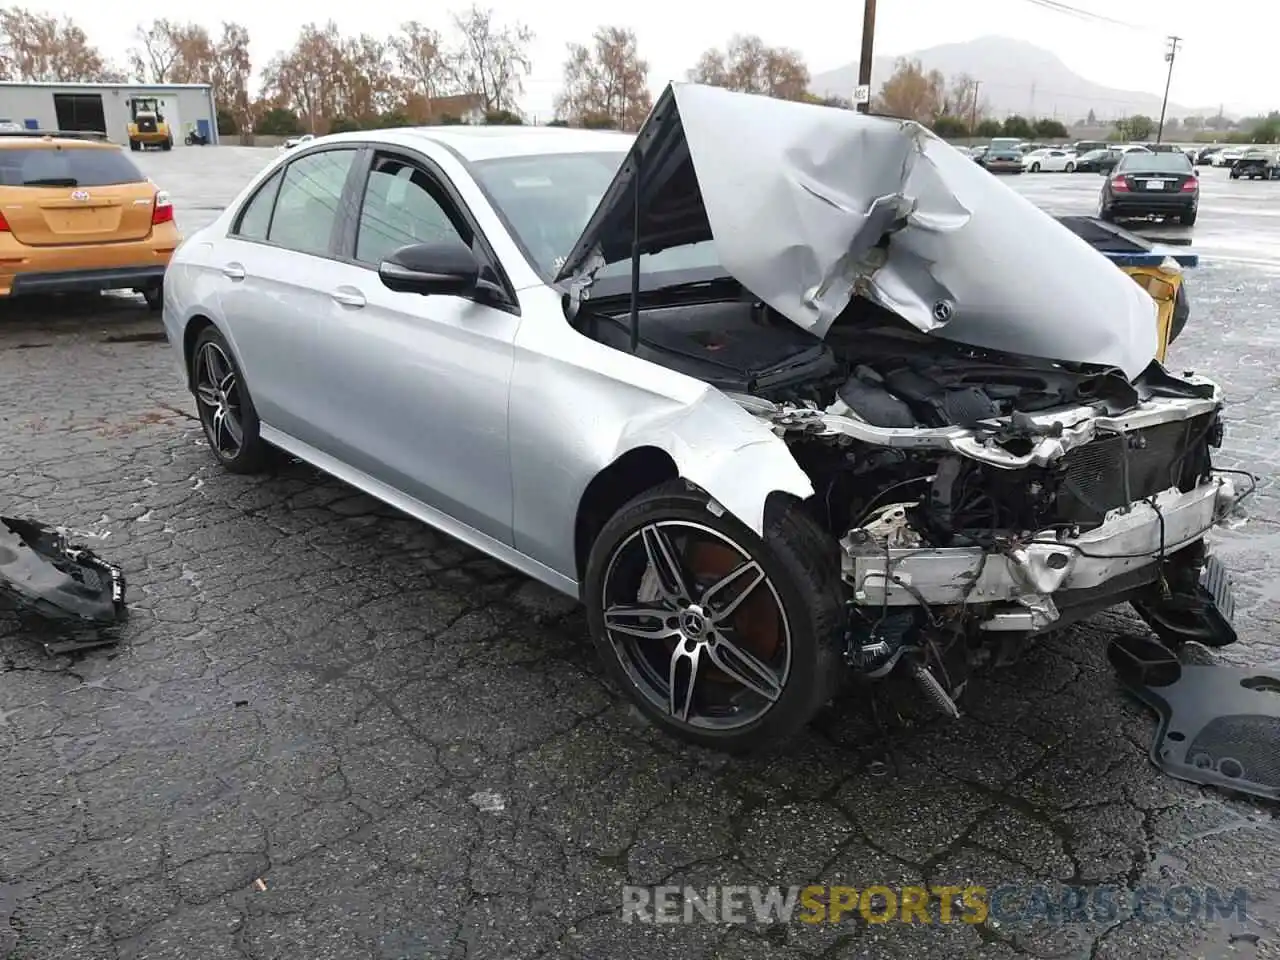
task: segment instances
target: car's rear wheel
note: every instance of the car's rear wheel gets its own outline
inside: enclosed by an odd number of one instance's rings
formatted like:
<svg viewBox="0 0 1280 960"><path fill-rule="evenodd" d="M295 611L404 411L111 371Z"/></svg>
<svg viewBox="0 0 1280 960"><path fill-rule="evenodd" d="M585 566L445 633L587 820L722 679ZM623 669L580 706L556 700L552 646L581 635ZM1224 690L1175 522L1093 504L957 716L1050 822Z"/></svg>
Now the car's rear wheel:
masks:
<svg viewBox="0 0 1280 960"><path fill-rule="evenodd" d="M138 141L131 139L129 143L130 150L136 152L140 150L140 145Z"/></svg>
<svg viewBox="0 0 1280 960"><path fill-rule="evenodd" d="M252 473L260 471L266 464L271 448L260 438L258 417L246 385L225 339L215 327L209 325L198 336L192 352L191 367L193 388L200 421L211 450L224 468L236 473Z"/></svg>
<svg viewBox="0 0 1280 960"><path fill-rule="evenodd" d="M161 286L146 288L140 291L149 309L153 311L158 311L162 308L163 302L163 290Z"/></svg>
<svg viewBox="0 0 1280 960"><path fill-rule="evenodd" d="M1065 166L1065 173L1073 173L1075 170L1075 164L1069 161Z"/></svg>
<svg viewBox="0 0 1280 960"><path fill-rule="evenodd" d="M611 677L652 722L683 740L732 753L752 750L794 734L831 698L843 674L839 648L843 594L836 543L796 507L783 510L770 523L763 539L730 515L714 509L706 495L678 480L636 497L608 522L591 550L583 591L592 637Z"/></svg>
<svg viewBox="0 0 1280 960"><path fill-rule="evenodd" d="M1198 210L1192 210L1184 213L1179 216L1179 222L1185 226L1191 226L1196 224Z"/></svg>

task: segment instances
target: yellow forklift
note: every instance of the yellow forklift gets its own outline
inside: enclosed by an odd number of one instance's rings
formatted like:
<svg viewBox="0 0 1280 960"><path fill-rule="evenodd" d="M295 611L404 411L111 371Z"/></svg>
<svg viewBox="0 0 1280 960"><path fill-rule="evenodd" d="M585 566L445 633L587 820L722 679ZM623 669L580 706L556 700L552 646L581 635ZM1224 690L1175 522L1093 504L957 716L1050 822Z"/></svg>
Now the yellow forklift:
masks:
<svg viewBox="0 0 1280 960"><path fill-rule="evenodd" d="M148 146L157 146L164 150L172 149L173 139L171 130L160 109L160 100L152 97L136 97L126 101L130 111L130 120L128 124L129 145L132 151L139 151Z"/></svg>

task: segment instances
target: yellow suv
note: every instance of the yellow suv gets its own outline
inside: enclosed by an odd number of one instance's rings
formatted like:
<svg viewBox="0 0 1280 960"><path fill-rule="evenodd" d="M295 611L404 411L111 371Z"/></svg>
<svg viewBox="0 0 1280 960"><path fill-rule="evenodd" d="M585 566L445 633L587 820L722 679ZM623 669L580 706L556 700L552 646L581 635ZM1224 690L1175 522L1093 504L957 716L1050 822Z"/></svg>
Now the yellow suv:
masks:
<svg viewBox="0 0 1280 960"><path fill-rule="evenodd" d="M149 180L120 148L101 139L77 134L0 131L0 298L35 293L129 289L142 293L151 309L160 309L164 270L180 240L170 196Z"/></svg>

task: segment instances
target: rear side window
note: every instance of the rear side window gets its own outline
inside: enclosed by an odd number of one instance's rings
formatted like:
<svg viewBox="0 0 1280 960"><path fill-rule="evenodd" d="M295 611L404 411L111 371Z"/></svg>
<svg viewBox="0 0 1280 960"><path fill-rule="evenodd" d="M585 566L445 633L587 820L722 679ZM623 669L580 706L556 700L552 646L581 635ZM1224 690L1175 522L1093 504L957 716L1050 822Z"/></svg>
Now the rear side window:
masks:
<svg viewBox="0 0 1280 960"><path fill-rule="evenodd" d="M285 171L267 238L271 242L299 252L323 256L329 252L331 235L337 219L340 199L347 176L356 153L355 149L342 149L310 154L290 163Z"/></svg>
<svg viewBox="0 0 1280 960"><path fill-rule="evenodd" d="M90 187L144 182L146 179L139 169L123 152L111 149L77 148L2 148L0 152L0 186L73 186Z"/></svg>
<svg viewBox="0 0 1280 960"><path fill-rule="evenodd" d="M266 240L276 197L284 171L277 171L256 191L241 212L234 234L245 239L261 241Z"/></svg>

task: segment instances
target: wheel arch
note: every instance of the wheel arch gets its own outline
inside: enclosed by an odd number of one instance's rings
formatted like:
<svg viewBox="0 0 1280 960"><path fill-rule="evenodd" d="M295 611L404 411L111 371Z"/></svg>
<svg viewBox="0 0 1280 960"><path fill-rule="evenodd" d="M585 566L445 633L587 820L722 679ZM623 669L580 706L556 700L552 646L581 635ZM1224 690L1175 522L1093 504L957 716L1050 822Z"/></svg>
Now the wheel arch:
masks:
<svg viewBox="0 0 1280 960"><path fill-rule="evenodd" d="M193 373L192 364L195 345L201 333L207 328L216 326L211 318L202 314L196 314L188 319L183 332L183 365L186 376L186 384L189 391L194 389Z"/></svg>
<svg viewBox="0 0 1280 960"><path fill-rule="evenodd" d="M694 455L694 451L670 440L653 438L629 447L593 476L579 499L574 526L574 558L576 579L582 582L593 545L605 524L619 509L636 496L663 483L680 477L763 538L767 525L792 505L813 497L814 487L781 439L770 434L765 439L746 442L715 458Z"/></svg>
<svg viewBox="0 0 1280 960"><path fill-rule="evenodd" d="M579 501L574 527L575 570L579 584L583 581L590 552L600 532L611 517L628 502L644 492L679 476L678 467L669 453L655 446L634 447L622 454L596 474L587 485Z"/></svg>

